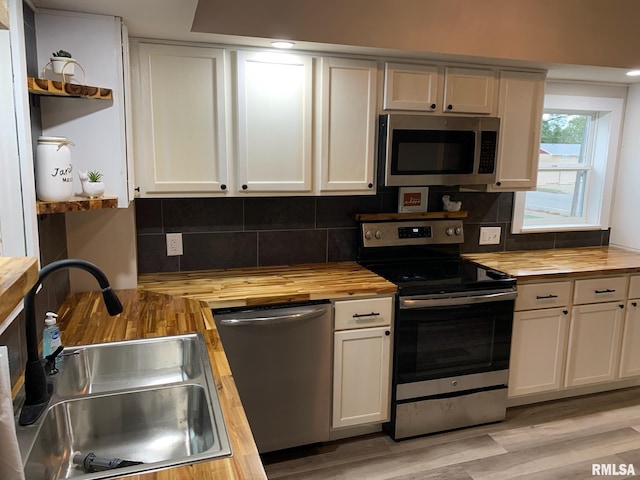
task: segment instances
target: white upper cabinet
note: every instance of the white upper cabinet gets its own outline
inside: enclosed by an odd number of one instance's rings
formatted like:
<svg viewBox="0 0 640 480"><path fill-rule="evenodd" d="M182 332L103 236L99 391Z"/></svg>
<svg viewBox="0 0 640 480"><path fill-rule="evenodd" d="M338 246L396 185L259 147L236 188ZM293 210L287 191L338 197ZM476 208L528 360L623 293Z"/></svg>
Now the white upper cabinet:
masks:
<svg viewBox="0 0 640 480"><path fill-rule="evenodd" d="M377 62L371 61L330 58L322 58L321 90L321 121L320 140L321 150L318 164L320 185L317 189L321 192L351 192L366 191L374 193L375 143L377 79Z"/></svg>
<svg viewBox="0 0 640 480"><path fill-rule="evenodd" d="M394 63L386 63L385 68L384 110L436 111L442 103L442 89L439 84L441 77L439 73L439 67L435 65L421 65Z"/></svg>
<svg viewBox="0 0 640 480"><path fill-rule="evenodd" d="M138 76L136 98L136 130L137 174L141 195L176 193L225 193L228 183L225 109L225 51L214 48L138 43Z"/></svg>
<svg viewBox="0 0 640 480"><path fill-rule="evenodd" d="M237 169L238 191L247 193L262 192L310 192L312 188L312 109L313 102L312 81L312 57L289 54L239 51L237 55Z"/></svg>
<svg viewBox="0 0 640 480"><path fill-rule="evenodd" d="M442 107L442 112L481 114L492 114L495 110L495 97L494 92L496 88L496 70L491 69L448 67L445 70L445 79L444 100Z"/></svg>
<svg viewBox="0 0 640 480"><path fill-rule="evenodd" d="M498 155L496 183L490 186L491 191L510 191L535 189L537 181L541 126L544 97L545 74L535 72L501 71L498 106L498 115L501 121Z"/></svg>

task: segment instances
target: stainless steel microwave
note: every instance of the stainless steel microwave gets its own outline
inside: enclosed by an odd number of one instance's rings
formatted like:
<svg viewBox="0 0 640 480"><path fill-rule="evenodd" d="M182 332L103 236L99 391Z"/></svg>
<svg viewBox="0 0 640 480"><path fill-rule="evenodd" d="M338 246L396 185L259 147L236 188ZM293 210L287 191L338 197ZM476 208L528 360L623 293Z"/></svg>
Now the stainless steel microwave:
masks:
<svg viewBox="0 0 640 480"><path fill-rule="evenodd" d="M467 185L491 184L495 182L496 174L496 163L499 135L500 119L495 117L465 117L400 114L380 115L378 144L379 180L383 185L392 186Z"/></svg>

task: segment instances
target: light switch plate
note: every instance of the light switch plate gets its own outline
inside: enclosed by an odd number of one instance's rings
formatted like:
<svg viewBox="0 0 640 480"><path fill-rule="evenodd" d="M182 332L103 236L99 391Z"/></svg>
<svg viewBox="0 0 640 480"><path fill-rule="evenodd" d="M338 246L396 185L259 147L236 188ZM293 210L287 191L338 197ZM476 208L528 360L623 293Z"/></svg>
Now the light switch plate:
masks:
<svg viewBox="0 0 640 480"><path fill-rule="evenodd" d="M495 227L480 227L479 245L491 245L500 244L501 230L501 226Z"/></svg>

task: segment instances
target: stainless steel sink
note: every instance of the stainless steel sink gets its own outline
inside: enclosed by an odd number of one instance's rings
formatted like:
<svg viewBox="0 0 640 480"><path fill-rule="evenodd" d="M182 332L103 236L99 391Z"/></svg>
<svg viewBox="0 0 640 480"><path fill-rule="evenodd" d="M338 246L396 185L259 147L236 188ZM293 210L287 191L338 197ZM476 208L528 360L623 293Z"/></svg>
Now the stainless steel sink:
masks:
<svg viewBox="0 0 640 480"><path fill-rule="evenodd" d="M65 349L65 361L56 379L50 406L34 425L16 428L27 480L94 479L122 476L223 457L231 455L230 445L220 406L204 339L200 333L172 337L108 343ZM140 463L106 471L88 472L73 462L74 456L83 457L90 453L105 459L115 458Z"/></svg>
<svg viewBox="0 0 640 480"><path fill-rule="evenodd" d="M201 373L197 337L195 334L151 339L96 344L80 347L66 348L63 355L65 367L59 380L57 390L59 395L66 396L89 393L99 393L125 389L167 384L189 380L198 377Z"/></svg>

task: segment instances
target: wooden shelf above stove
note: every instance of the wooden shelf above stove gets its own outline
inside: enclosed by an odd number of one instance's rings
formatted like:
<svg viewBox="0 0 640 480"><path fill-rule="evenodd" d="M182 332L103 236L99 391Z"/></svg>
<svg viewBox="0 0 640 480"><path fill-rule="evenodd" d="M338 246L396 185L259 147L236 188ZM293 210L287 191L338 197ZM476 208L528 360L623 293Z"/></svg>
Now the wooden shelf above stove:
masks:
<svg viewBox="0 0 640 480"><path fill-rule="evenodd" d="M396 213L385 213L363 214L356 214L354 218L358 221L373 221L396 220L425 219L450 219L448 218L456 219L465 218L469 215L467 211L457 211L455 212L418 212Z"/></svg>

